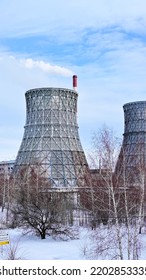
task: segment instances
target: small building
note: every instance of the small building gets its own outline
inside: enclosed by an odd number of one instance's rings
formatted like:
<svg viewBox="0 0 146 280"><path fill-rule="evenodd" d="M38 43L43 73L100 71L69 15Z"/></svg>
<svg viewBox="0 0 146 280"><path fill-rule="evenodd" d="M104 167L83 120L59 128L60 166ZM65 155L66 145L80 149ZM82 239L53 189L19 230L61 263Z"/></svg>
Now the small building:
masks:
<svg viewBox="0 0 146 280"><path fill-rule="evenodd" d="M12 160L8 161L1 161L0 164L0 174L4 174L9 176L11 173L13 169L15 162L15 160Z"/></svg>

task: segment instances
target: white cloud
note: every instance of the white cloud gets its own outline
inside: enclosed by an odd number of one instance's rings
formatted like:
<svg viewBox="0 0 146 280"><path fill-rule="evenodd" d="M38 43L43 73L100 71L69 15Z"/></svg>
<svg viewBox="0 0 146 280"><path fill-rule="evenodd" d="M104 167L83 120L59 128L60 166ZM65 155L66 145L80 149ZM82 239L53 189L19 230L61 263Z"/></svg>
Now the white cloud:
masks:
<svg viewBox="0 0 146 280"><path fill-rule="evenodd" d="M52 65L41 60L40 61L38 60L34 60L30 58L28 59L26 59L20 60L21 64L25 66L26 68L30 69L37 68L43 71L50 73L59 74L65 76L72 76L73 74L74 73L70 70L64 67L63 67L56 65Z"/></svg>

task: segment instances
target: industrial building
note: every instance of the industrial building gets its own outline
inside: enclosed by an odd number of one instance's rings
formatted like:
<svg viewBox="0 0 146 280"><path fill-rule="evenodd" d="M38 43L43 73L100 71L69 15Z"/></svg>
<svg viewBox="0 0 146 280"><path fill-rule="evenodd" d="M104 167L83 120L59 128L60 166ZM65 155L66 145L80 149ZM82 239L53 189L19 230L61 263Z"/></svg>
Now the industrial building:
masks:
<svg viewBox="0 0 146 280"><path fill-rule="evenodd" d="M12 160L8 161L1 161L0 164L0 174L4 174L9 177L11 174L12 173L15 162L15 160Z"/></svg>
<svg viewBox="0 0 146 280"><path fill-rule="evenodd" d="M146 101L138 101L134 102L128 103L123 106L124 112L124 128L123 141L120 154L117 163L115 172L120 174L121 180L121 187L125 185L128 187L132 186L134 187L138 187L142 184L141 180L145 179L141 177L143 173L145 178L146 158Z"/></svg>
<svg viewBox="0 0 146 280"><path fill-rule="evenodd" d="M88 168L87 162L81 143L79 136L77 120L77 102L78 98L77 87L77 76L73 75L73 89L63 88L57 88L51 87L30 89L25 93L26 103L26 122L24 128L24 135L17 155L12 174L17 182L16 186L17 188L24 183L27 191L28 186L24 174L30 174L28 181L33 173L37 174L37 183L39 186L39 192L54 195L59 196L59 200L63 202L64 200L66 207L66 222L70 224L72 220L83 222L81 220L87 215L86 211L82 211L79 206L80 202L78 187L83 186L84 174ZM72 208L73 214L73 219L70 213L70 208Z"/></svg>
<svg viewBox="0 0 146 280"><path fill-rule="evenodd" d="M82 176L84 171L87 167L87 163L83 149L79 137L77 119L77 101L78 97L77 88L77 76L73 75L73 89L61 88L38 88L29 90L25 93L26 101L26 121L23 139L17 156L13 171L16 176L24 168L28 166L40 166L42 174L47 177L52 187L61 188L77 188L79 184L79 181Z"/></svg>

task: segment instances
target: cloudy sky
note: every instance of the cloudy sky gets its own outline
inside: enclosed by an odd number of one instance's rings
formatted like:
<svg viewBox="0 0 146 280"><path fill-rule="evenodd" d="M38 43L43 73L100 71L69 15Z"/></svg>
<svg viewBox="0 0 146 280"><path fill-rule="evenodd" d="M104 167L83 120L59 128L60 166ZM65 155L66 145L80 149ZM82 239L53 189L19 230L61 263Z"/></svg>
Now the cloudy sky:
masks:
<svg viewBox="0 0 146 280"><path fill-rule="evenodd" d="M123 105L128 102L142 100L146 100L146 0L75 0L71 1L65 0L1 0L0 3L0 161L3 160L15 159L23 136L25 121L25 91L31 88L52 86L72 88L72 74L78 74L78 121L80 138L85 151L89 150L91 143L92 133L96 131L105 124L113 129L120 138L124 130L123 121Z"/></svg>

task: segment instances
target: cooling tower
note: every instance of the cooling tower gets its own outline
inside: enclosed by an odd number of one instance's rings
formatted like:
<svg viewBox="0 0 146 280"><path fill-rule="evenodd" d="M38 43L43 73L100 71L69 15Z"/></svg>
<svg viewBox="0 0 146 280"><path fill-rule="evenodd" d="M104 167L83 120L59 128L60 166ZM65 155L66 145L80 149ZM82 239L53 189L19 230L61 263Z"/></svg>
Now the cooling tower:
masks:
<svg viewBox="0 0 146 280"><path fill-rule="evenodd" d="M146 166L146 101L139 101L137 102L128 103L123 106L124 110L125 127L123 137L123 142L120 154L118 159L116 168L115 173L118 174L121 179L121 188L125 183L127 187L132 186L139 187L143 179L143 174L145 174Z"/></svg>
<svg viewBox="0 0 146 280"><path fill-rule="evenodd" d="M63 88L40 88L28 90L25 94L26 100L26 123L24 129L24 135L22 141L16 160L13 173L18 174L20 170L28 166L33 166L40 164L52 186L57 187L77 187L79 179L82 175L84 170L87 166L87 162L82 148L78 133L77 116L77 101L78 95L76 91L74 90Z"/></svg>

